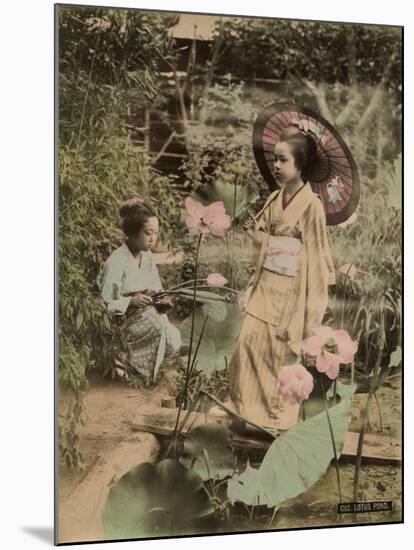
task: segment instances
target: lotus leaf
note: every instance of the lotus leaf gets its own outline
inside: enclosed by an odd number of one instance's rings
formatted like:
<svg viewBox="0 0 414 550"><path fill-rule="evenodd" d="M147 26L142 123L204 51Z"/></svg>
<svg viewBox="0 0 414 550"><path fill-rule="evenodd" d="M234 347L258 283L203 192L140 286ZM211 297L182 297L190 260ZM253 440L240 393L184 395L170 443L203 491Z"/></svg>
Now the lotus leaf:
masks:
<svg viewBox="0 0 414 550"><path fill-rule="evenodd" d="M231 502L240 501L250 505L265 505L269 507L278 506L285 501L295 497L304 492L317 482L327 469L334 455L326 412L323 412L305 421L301 422L278 437L267 451L262 463L258 469L248 468L241 474L234 475L228 485L228 497ZM341 398L340 403L329 409L337 452L340 456L347 430L351 398L355 390L355 385L347 386L338 383L337 391Z"/></svg>
<svg viewBox="0 0 414 550"><path fill-rule="evenodd" d="M210 526L214 513L213 509L203 488L203 482L199 475L193 471L187 469L176 461L171 459L166 459L157 464L143 463L129 471L111 488L102 517L105 535L107 539L119 539L140 538L200 532Z"/></svg>
<svg viewBox="0 0 414 550"><path fill-rule="evenodd" d="M203 480L212 479L220 480L233 474L234 457L231 442L231 432L226 428L218 424L205 424L194 429L188 434L185 440L182 454L180 458L180 463L196 472Z"/></svg>
<svg viewBox="0 0 414 550"><path fill-rule="evenodd" d="M206 316L208 316L212 321L217 322L222 322L226 318L227 314L227 309L225 304L221 302L214 302L216 303L211 302L203 306L203 310Z"/></svg>
<svg viewBox="0 0 414 550"><path fill-rule="evenodd" d="M238 307L233 305L225 304L226 310L226 316L222 321L218 322L208 318L205 327L204 332L197 355L198 364L197 369L208 374L215 370L223 370L231 359L240 331L242 316ZM197 343L206 318L206 314L201 307L195 311L193 343ZM183 345L189 345L191 330L192 317L190 314L182 323L180 327ZM197 347L193 344L193 351Z"/></svg>

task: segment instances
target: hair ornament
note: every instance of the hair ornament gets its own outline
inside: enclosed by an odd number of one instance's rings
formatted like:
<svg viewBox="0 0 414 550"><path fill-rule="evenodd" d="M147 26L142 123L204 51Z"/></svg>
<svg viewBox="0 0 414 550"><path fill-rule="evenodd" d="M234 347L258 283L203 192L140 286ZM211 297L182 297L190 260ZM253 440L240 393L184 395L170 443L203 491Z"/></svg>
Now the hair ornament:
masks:
<svg viewBox="0 0 414 550"><path fill-rule="evenodd" d="M293 119L291 122L291 126L296 127L304 135L311 135L318 142L321 138L322 133L320 128L313 121L302 119Z"/></svg>
<svg viewBox="0 0 414 550"><path fill-rule="evenodd" d="M138 195L133 197L127 201L125 202L129 205L128 206L132 207L141 205L145 205L145 199L142 197Z"/></svg>

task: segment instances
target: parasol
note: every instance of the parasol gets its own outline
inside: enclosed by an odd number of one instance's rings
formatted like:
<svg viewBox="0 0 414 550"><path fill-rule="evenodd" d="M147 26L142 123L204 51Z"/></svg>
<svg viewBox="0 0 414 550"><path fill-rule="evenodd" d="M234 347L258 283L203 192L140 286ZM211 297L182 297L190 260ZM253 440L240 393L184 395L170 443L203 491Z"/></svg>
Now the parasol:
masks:
<svg viewBox="0 0 414 550"><path fill-rule="evenodd" d="M318 113L309 108L295 103L285 102L270 105L260 112L254 124L253 137L253 150L260 172L272 190L279 188L274 172L274 148L284 130L290 126L295 126L304 133L310 133L316 141L317 147L317 158L310 179L311 187L321 198L325 211L328 226L342 223L350 217L355 210L359 201L360 189L358 169L349 149L336 129Z"/></svg>

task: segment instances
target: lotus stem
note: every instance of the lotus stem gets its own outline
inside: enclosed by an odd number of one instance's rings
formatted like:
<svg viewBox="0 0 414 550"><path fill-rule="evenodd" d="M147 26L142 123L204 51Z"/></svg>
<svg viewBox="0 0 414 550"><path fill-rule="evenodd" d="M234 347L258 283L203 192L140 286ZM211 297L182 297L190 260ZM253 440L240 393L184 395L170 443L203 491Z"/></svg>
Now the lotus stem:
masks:
<svg viewBox="0 0 414 550"><path fill-rule="evenodd" d="M360 477L362 453L368 417L368 413L371 401L375 393L378 378L380 370L382 356L385 343L384 322L384 315L383 310L381 307L380 324L380 331L378 353L374 369L374 373L371 381L369 393L366 404L361 415L361 427L358 441L355 465L355 471L353 487L353 500L358 501L358 490Z"/></svg>
<svg viewBox="0 0 414 550"><path fill-rule="evenodd" d="M231 275L231 282L232 286L234 286L234 282L235 254L235 224L236 212L237 196L237 192L238 176L236 176L235 181L234 187L233 206L233 213L232 236L232 252Z"/></svg>
<svg viewBox="0 0 414 550"><path fill-rule="evenodd" d="M162 291L156 294L158 296L162 294L166 294L170 293L175 290L182 287L189 286L194 284L194 279L190 279L192 280L185 281L174 286L168 289ZM202 278L198 279L198 282L205 281L208 279L206 278Z"/></svg>
<svg viewBox="0 0 414 550"><path fill-rule="evenodd" d="M322 377L320 381L321 383L322 393L323 395L328 424L329 428L334 455L336 474L337 480L338 492L339 502L342 502L342 496L340 479L339 464L335 441L331 420L329 412L329 409L325 392Z"/></svg>
<svg viewBox="0 0 414 550"><path fill-rule="evenodd" d="M272 515L270 519L266 525L266 529L271 529L272 527L273 522L275 518L276 514L279 509L279 506L274 506Z"/></svg>
<svg viewBox="0 0 414 550"><path fill-rule="evenodd" d="M383 428L382 415L380 404L376 392L374 392L374 398L376 403L379 416L380 432L383 432Z"/></svg>
<svg viewBox="0 0 414 550"><path fill-rule="evenodd" d="M341 329L344 329L344 323L345 307L346 293L349 276L349 273L351 269L355 262L355 260L353 260L351 264L349 266L346 272L346 276L344 285L343 302L341 316Z"/></svg>
<svg viewBox="0 0 414 550"><path fill-rule="evenodd" d="M206 314L200 334L195 352L191 363L190 370L190 375L191 375L194 369L196 361L196 359L199 349L204 332L207 321L210 318Z"/></svg>
<svg viewBox="0 0 414 550"><path fill-rule="evenodd" d="M154 294L152 297L159 298L173 294L177 294L183 297L188 297L188 294L182 294L182 290L190 290L188 289L184 289L180 288L182 289L167 290ZM236 294L243 294L243 292L237 290L226 286L219 287L215 287L211 285L201 285L197 286L197 290L203 290L208 289L212 290L217 289L221 289L229 291ZM211 297L210 300L219 299L223 299L220 297L215 298Z"/></svg>
<svg viewBox="0 0 414 550"><path fill-rule="evenodd" d="M253 422L232 410L225 405L219 400L214 396L208 392L204 390L200 390L200 393L206 396L213 401L222 408L231 416L233 416L244 422L269 435L275 440L279 435L268 429Z"/></svg>
<svg viewBox="0 0 414 550"><path fill-rule="evenodd" d="M197 279L198 264L198 260L201 243L203 234L200 233L197 244L195 263L194 291L193 296L192 321L191 326L190 339L185 382L183 399L180 402L176 422L173 433L173 437L174 453L176 450L177 430L184 402L187 401L186 392L187 394L190 374L192 350L194 333L194 325L195 317L196 301Z"/></svg>

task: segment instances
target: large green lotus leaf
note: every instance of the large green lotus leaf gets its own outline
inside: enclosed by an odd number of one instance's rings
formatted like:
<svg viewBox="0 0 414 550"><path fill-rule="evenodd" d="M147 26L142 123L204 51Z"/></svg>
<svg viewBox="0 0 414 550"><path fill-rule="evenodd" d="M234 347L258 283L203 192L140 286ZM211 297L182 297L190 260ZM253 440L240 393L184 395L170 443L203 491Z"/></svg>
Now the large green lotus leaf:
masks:
<svg viewBox="0 0 414 550"><path fill-rule="evenodd" d="M241 475L235 474L229 482L228 481L227 495L230 501L234 504L235 501L239 501L250 505L267 504L267 502L262 502L260 495L262 491L262 484L263 482L260 470L252 467L248 463L245 470Z"/></svg>
<svg viewBox="0 0 414 550"><path fill-rule="evenodd" d="M191 197L205 205L208 205L217 201L223 201L226 212L233 218L242 215L246 212L250 205L257 201L259 197L256 191L247 189L246 186L216 181L216 182L203 185L191 194ZM236 201L234 200L236 192Z"/></svg>
<svg viewBox="0 0 414 550"><path fill-rule="evenodd" d="M240 333L243 317L238 306L229 304L227 307L227 314L225 318L222 322L209 322L208 320L208 335L214 342L216 349L228 353L232 353Z"/></svg>
<svg viewBox="0 0 414 550"><path fill-rule="evenodd" d="M215 321L209 317L206 323L200 347L197 356L197 370L207 373L210 373L215 370L223 370L229 362L234 351L241 327L242 317L240 310L237 306L226 304L226 315L223 320L219 322ZM198 308L195 313L194 325L193 348L194 353L195 351L207 313L202 308ZM190 314L182 323L180 327L183 345L189 345L191 330L192 315Z"/></svg>
<svg viewBox="0 0 414 550"><path fill-rule="evenodd" d="M325 410L325 401L322 395L311 395L306 401L302 402L300 410L297 418L305 420L309 419ZM336 405L332 395L328 401L328 409ZM333 385L327 393L328 396L331 390L333 389Z"/></svg>
<svg viewBox="0 0 414 550"><path fill-rule="evenodd" d="M139 538L193 533L211 526L214 511L203 488L203 482L199 475L193 471L185 468L175 460L166 459L155 465L148 463L143 463L131 470L120 479L110 490L102 517L105 537L111 539Z"/></svg>
<svg viewBox="0 0 414 550"><path fill-rule="evenodd" d="M250 468L239 475L234 475L228 484L228 497L231 502L240 501L250 505L265 505L269 507L278 506L285 501L301 494L317 482L327 469L334 455L326 412L323 412L305 421L301 422L277 438L268 450L258 470ZM338 383L337 391L341 398L340 403L329 409L337 453L341 453L348 426L348 419L352 396L356 388L356 385L346 386Z"/></svg>
<svg viewBox="0 0 414 550"><path fill-rule="evenodd" d="M217 302L211 302L207 304L203 305L203 310L204 314L210 318L214 322L222 322L226 318L227 314L227 309L225 303L216 301Z"/></svg>
<svg viewBox="0 0 414 550"><path fill-rule="evenodd" d="M193 470L200 476L203 481L210 479L220 480L233 474L234 456L231 441L231 432L223 426L218 424L205 424L194 429L188 434L185 440L182 454L179 461L185 467Z"/></svg>

